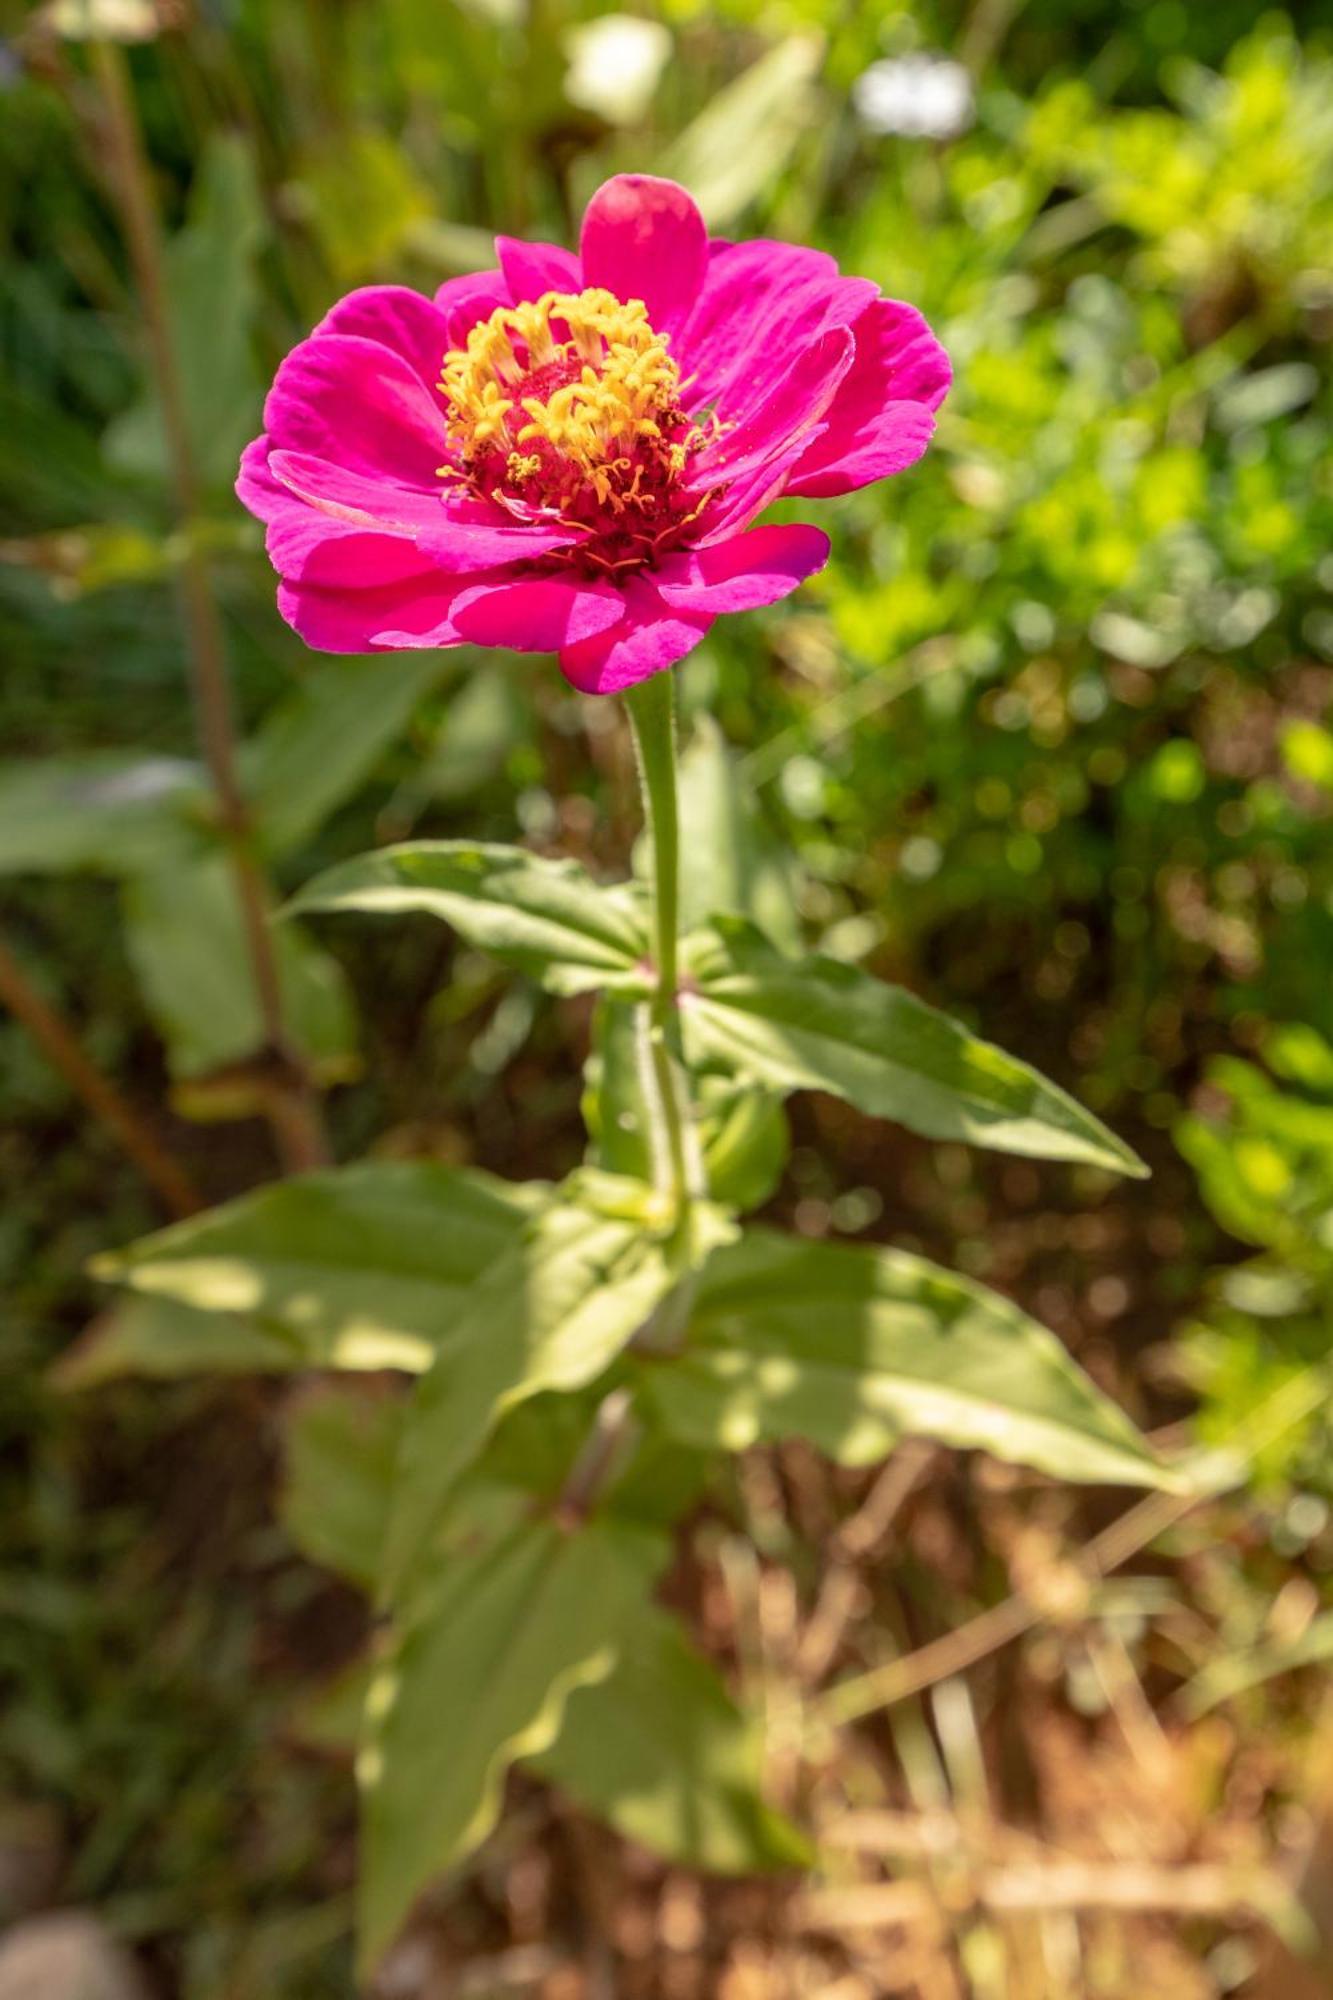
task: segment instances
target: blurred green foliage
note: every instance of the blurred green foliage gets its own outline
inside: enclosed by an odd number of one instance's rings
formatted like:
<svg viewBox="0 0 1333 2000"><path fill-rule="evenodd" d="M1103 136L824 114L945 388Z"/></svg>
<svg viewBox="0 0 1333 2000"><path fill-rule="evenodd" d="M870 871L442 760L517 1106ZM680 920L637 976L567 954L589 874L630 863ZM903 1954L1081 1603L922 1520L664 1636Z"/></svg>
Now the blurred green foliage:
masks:
<svg viewBox="0 0 1333 2000"><path fill-rule="evenodd" d="M1201 1392L1211 1435L1279 1380L1322 1364L1333 1297L1333 1056L1333 396L1323 363L1333 318L1333 8L1312 0L1293 24L1235 1L841 8L806 0L672 0L632 26L571 0L202 0L181 28L123 4L105 18L144 32L127 50L168 238L170 304L207 505L189 531L210 554L246 736L246 778L280 888L375 840L421 831L530 839L617 860L627 799L607 711L572 695L547 662L462 658L383 671L364 726L346 710L363 670L310 657L278 621L259 537L228 489L276 360L349 285L386 278L426 287L488 261L490 231L568 238L584 198L608 171L632 166L686 177L718 230L810 240L927 312L957 368L935 449L915 472L833 508L834 563L792 606L720 625L681 677L686 707L716 712L773 834L799 850L800 878L774 888L825 952L904 973L1116 1121L1152 1160L1174 1249L1138 1251L1155 1339L1192 1316L1172 1368ZM266 1407L229 1426L227 1391L115 1389L95 1411L48 1394L37 1374L87 1310L82 1257L148 1225L147 1201L11 1024L0 1021L7 1103L0 1258L12 1297L4 1361L23 1386L4 1416L14 1450L0 1529L1 1665L15 1692L0 1730L7 1795L50 1808L63 1885L162 1950L186 2000L250 1991L315 1997L349 1990L337 1900L308 1928L312 1880L334 1900L348 1873L327 1775L274 1749L274 1717L342 1616L264 1517ZM0 825L7 930L32 977L79 1021L97 1058L150 1098L169 1066L187 1111L246 1111L222 1086L257 1029L218 973L236 960L213 897L217 840L195 762L172 582L181 559L137 306L108 184L104 120L72 4L12 19L0 60L0 635L5 756ZM334 1103L344 1151L383 1134L521 1173L577 1153L578 1056L565 1018L460 953L443 992L437 945L415 936L306 957L329 1076L353 1073L350 985L360 994L365 1075ZM943 1203L913 1216L895 1160L804 1136L782 1197L830 1227L952 1229L978 1275L998 1256L986 1210L939 1165ZM977 86L967 129L936 138L871 131L852 100L867 65L925 49L960 57ZM1280 1551L1308 1548L1328 1516L1290 1511L1328 1488L1322 1417L1265 1461ZM194 1447L259 1459L223 1531L192 1548L181 1463ZM217 1139L177 1132L216 1195L264 1170L248 1125ZM1232 1621L1248 1641L1261 1623L1258 1589Z"/></svg>

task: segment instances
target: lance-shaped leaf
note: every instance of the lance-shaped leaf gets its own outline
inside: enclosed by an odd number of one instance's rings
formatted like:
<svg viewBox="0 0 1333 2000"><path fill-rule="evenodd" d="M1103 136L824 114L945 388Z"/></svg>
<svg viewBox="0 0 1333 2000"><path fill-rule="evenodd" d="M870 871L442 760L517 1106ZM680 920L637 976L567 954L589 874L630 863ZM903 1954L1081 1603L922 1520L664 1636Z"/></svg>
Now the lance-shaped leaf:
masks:
<svg viewBox="0 0 1333 2000"><path fill-rule="evenodd" d="M756 1230L716 1253L700 1275L687 1351L645 1369L644 1391L669 1429L684 1442L741 1449L757 1441L803 1436L843 1464L866 1464L884 1455L903 1432L962 1448L975 1448L1073 1481L1173 1487L1177 1482L1122 1412L1081 1371L1054 1336L1005 1298L905 1252L805 1241Z"/></svg>
<svg viewBox="0 0 1333 2000"><path fill-rule="evenodd" d="M215 854L189 864L162 867L135 877L124 888L127 944L153 1021L164 1041L182 1108L190 1108L192 1081L254 1057L265 1045L266 1029L256 990L235 881L225 857ZM343 973L336 961L299 927L287 926L273 934L277 968L290 1033L322 1080L333 1082L356 1073L356 1014ZM224 1115L245 1115L254 1100L239 1075L233 1083Z"/></svg>
<svg viewBox="0 0 1333 2000"><path fill-rule="evenodd" d="M644 963L650 947L639 895L629 884L601 886L576 862L544 858L512 846L461 841L425 841L400 844L343 863L319 875L295 897L291 911L427 912L451 924L467 941L557 993L570 994L597 988L643 996L650 989Z"/></svg>
<svg viewBox="0 0 1333 2000"><path fill-rule="evenodd" d="M111 751L0 764L0 873L90 871L106 875L131 875L140 870L187 862L201 848L201 830L208 812L207 790L200 768L186 760Z"/></svg>
<svg viewBox="0 0 1333 2000"><path fill-rule="evenodd" d="M406 1420L386 1556L388 1588L399 1594L450 1508L458 1480L479 1455L504 1412L547 1390L574 1391L597 1378L647 1321L682 1275L674 1248L652 1225L639 1185L585 1172L566 1185L560 1197L538 1212L513 1246L481 1276L431 1369L418 1385ZM700 1256L732 1232L726 1218L702 1205L696 1210L694 1243Z"/></svg>
<svg viewBox="0 0 1333 2000"><path fill-rule="evenodd" d="M284 1413L284 1471L278 1510L291 1538L307 1557L371 1591L377 1579L404 1410L403 1397L399 1393L376 1392L373 1385L324 1380L297 1394Z"/></svg>
<svg viewBox="0 0 1333 2000"><path fill-rule="evenodd" d="M300 1177L258 1190L94 1260L94 1273L147 1295L215 1315L237 1314L286 1340L292 1353L288 1366L422 1371L453 1328L474 1280L518 1237L525 1219L548 1192L538 1184L519 1187L477 1172L415 1162L374 1162Z"/></svg>
<svg viewBox="0 0 1333 2000"><path fill-rule="evenodd" d="M450 670L447 652L406 652L365 659L342 659L319 668L269 716L242 753L243 776L260 836L268 850L279 855L303 841L362 783L388 745L402 733L422 695Z"/></svg>
<svg viewBox="0 0 1333 2000"><path fill-rule="evenodd" d="M649 1530L599 1518L568 1534L547 1519L524 1522L499 1544L452 1558L372 1684L367 1704L368 1737L358 1766L364 1801L363 1862L360 1885L361 1962L368 1970L392 1942L416 1897L433 1877L463 1859L488 1834L496 1819L504 1773L513 1760L545 1751L558 1734L564 1704L573 1689L602 1680L614 1667L625 1632L643 1617L649 1589L667 1554L665 1538Z"/></svg>
<svg viewBox="0 0 1333 2000"><path fill-rule="evenodd" d="M815 954L792 963L777 953L751 924L719 916L686 946L690 981L679 1006L690 1060L719 1066L779 1090L816 1089L843 1097L863 1111L894 1120L930 1138L958 1140L1034 1157L1086 1162L1133 1176L1147 1172L1134 1153L1057 1086L901 988L886 985L856 967Z"/></svg>
<svg viewBox="0 0 1333 2000"><path fill-rule="evenodd" d="M797 1830L762 1800L762 1739L757 1719L746 1715L731 1698L713 1667L692 1648L676 1619L652 1607L634 1621L617 1665L604 1682L571 1694L556 1741L533 1763L536 1771L629 1838L680 1864L727 1874L807 1865L810 1852Z"/></svg>
<svg viewBox="0 0 1333 2000"><path fill-rule="evenodd" d="M290 1372L311 1365L303 1345L277 1324L266 1325L246 1315L200 1309L168 1297L126 1294L100 1313L57 1361L50 1379L60 1389L84 1389L121 1376L136 1375L168 1379L204 1373Z"/></svg>

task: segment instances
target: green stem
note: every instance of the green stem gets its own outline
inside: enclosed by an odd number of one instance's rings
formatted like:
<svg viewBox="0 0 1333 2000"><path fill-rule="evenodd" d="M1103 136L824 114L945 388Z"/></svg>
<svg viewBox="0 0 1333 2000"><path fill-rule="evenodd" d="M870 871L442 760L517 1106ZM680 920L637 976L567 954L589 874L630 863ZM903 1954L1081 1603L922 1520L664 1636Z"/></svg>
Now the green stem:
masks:
<svg viewBox="0 0 1333 2000"><path fill-rule="evenodd" d="M685 1223L697 1176L692 1169L687 1104L676 1054L678 1048L677 987L678 979L679 847L674 690L671 673L659 673L633 687L625 695L637 752L646 816L653 852L653 903L655 988L650 1007L650 1051L654 1101L650 1107L656 1126L654 1154L664 1162L664 1191L671 1196L679 1225Z"/></svg>

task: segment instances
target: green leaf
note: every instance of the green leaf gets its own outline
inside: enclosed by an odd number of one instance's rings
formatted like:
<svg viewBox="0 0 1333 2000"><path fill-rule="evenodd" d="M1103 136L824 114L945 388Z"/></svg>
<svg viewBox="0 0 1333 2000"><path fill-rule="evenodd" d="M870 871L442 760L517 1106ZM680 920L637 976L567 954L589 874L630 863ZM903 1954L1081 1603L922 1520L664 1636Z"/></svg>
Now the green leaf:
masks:
<svg viewBox="0 0 1333 2000"><path fill-rule="evenodd" d="M582 1109L592 1143L590 1157L597 1166L651 1182L657 1173L651 1140L653 1079L650 1042L651 1018L647 1004L627 1002L603 995L595 1008ZM759 1206L775 1190L789 1151L789 1134L782 1106L774 1095L750 1083L739 1087L731 1079L705 1077L696 1080L697 1126L709 1194L716 1202L741 1210Z"/></svg>
<svg viewBox="0 0 1333 2000"><path fill-rule="evenodd" d="M643 963L650 947L638 895L629 885L600 886L575 861L545 859L514 847L462 841L406 842L329 869L300 891L290 906L292 911L427 912L451 924L467 941L557 993L569 994L599 988L638 995L648 991Z"/></svg>
<svg viewBox="0 0 1333 2000"><path fill-rule="evenodd" d="M533 1762L537 1772L627 1837L682 1865L725 1873L748 1873L809 1864L809 1848L795 1828L762 1801L762 1739L756 1719L745 1715L731 1699L713 1667L689 1644L676 1619L653 1608L638 1616L628 1633L620 1659L606 1680L571 1694L554 1744Z"/></svg>
<svg viewBox="0 0 1333 2000"><path fill-rule="evenodd" d="M698 1087L703 1110L701 1120L707 1182L712 1199L743 1212L760 1207L775 1192L785 1169L790 1150L790 1131L784 1107L777 1096L752 1084L737 1086L724 1079L702 1078Z"/></svg>
<svg viewBox="0 0 1333 2000"><path fill-rule="evenodd" d="M287 1372L310 1365L303 1347L285 1331L240 1314L205 1310L172 1298L134 1295L119 1300L93 1321L76 1342L61 1355L51 1375L56 1387L81 1390L129 1374L168 1379L204 1373Z"/></svg>
<svg viewBox="0 0 1333 2000"><path fill-rule="evenodd" d="M436 652L406 652L365 659L343 659L314 671L302 687L271 714L243 753L244 779L264 846L278 855L300 844L363 782L383 752L403 731L422 696L449 669L448 655Z"/></svg>
<svg viewBox="0 0 1333 2000"><path fill-rule="evenodd" d="M562 1709L573 1690L605 1678L615 1665L623 1637L643 1616L648 1591L667 1554L665 1537L618 1522L593 1520L571 1535L546 1520L529 1520L498 1545L452 1558L373 1684L367 1705L368 1737L359 1765L364 1797L363 1865L360 1888L361 1964L368 1971L393 1941L417 1895L433 1877L465 1858L495 1825L504 1771L516 1759L542 1753L559 1733Z"/></svg>
<svg viewBox="0 0 1333 2000"><path fill-rule="evenodd" d="M259 302L258 259L268 230L250 142L236 133L214 133L205 143L190 196L188 220L167 245L165 255L166 290L181 379L181 399L195 465L206 485L231 485L242 448L259 427L262 387L252 346L252 329ZM121 470L165 479L168 460L158 398L150 383L143 400L110 424L103 442L109 462Z"/></svg>
<svg viewBox="0 0 1333 2000"><path fill-rule="evenodd" d="M124 889L128 947L151 1016L164 1041L173 1079L183 1083L244 1062L264 1048L265 1035L235 882L227 859L219 855L137 876ZM282 926L272 932L290 1037L307 1055L317 1076L328 1082L344 1080L357 1070L355 1012L341 967L297 926ZM246 1115L255 1093L239 1077L222 1115ZM208 1112L207 1102L184 1093L180 1107Z"/></svg>
<svg viewBox="0 0 1333 2000"><path fill-rule="evenodd" d="M405 1406L401 1396L333 1380L312 1385L290 1402L284 1413L284 1474L278 1513L293 1541L307 1557L371 1591L377 1578Z"/></svg>
<svg viewBox="0 0 1333 2000"><path fill-rule="evenodd" d="M1034 1157L1086 1162L1133 1176L1147 1173L1134 1153L1058 1087L902 989L886 985L855 967L811 953L795 964L782 958L752 925L723 915L687 943L686 957L693 983L682 993L680 1009L687 1053L693 1062L714 1063L783 1092L804 1088L832 1092L870 1114L890 1118L929 1138L960 1140Z"/></svg>
<svg viewBox="0 0 1333 2000"><path fill-rule="evenodd" d="M189 827L188 816L197 812L201 822L208 805L198 767L185 760L118 752L88 752L80 755L0 765L0 873L90 871L117 877L160 867L175 853L184 859L198 845L199 835Z"/></svg>
<svg viewBox="0 0 1333 2000"><path fill-rule="evenodd" d="M960 1448L979 1448L1058 1477L1078 1481L1169 1487L1176 1482L1126 1417L1083 1374L1053 1335L1004 1298L905 1252L812 1242L755 1230L711 1257L698 1282L688 1347L679 1357L644 1370L643 1392L673 1435L696 1446L742 1449L757 1441L803 1436L841 1463L860 1465L882 1458L902 1432L917 1434Z"/></svg>
<svg viewBox="0 0 1333 2000"><path fill-rule="evenodd" d="M695 723L693 736L679 763L680 818L690 838L689 863L682 875L680 923L685 932L704 926L716 912L747 917L773 942L788 953L800 952L801 928L795 902L793 863L765 819L739 764L713 718L703 714Z"/></svg>
<svg viewBox="0 0 1333 2000"><path fill-rule="evenodd" d="M818 100L814 87L823 56L823 37L810 33L786 36L719 93L671 145L654 170L681 182L691 190L711 227L717 232L735 222L754 199L770 188L818 117Z"/></svg>
<svg viewBox="0 0 1333 2000"><path fill-rule="evenodd" d="M504 1413L545 1390L575 1390L597 1378L648 1320L682 1274L669 1244L651 1225L649 1189L584 1173L567 1182L556 1198L535 1214L517 1241L481 1276L434 1364L417 1387L405 1425L398 1483L387 1551L387 1585L398 1594L446 1514L459 1478L476 1459ZM702 1208L695 1215L699 1253L725 1237L730 1226L719 1213Z"/></svg>
<svg viewBox="0 0 1333 2000"><path fill-rule="evenodd" d="M526 1217L547 1193L539 1184L518 1187L476 1172L416 1162L374 1162L303 1176L262 1188L95 1260L94 1273L151 1298L193 1308L202 1315L236 1314L289 1347L291 1359L248 1360L238 1365L424 1370L458 1318L473 1282L517 1238ZM153 1351L145 1332L138 1352Z"/></svg>

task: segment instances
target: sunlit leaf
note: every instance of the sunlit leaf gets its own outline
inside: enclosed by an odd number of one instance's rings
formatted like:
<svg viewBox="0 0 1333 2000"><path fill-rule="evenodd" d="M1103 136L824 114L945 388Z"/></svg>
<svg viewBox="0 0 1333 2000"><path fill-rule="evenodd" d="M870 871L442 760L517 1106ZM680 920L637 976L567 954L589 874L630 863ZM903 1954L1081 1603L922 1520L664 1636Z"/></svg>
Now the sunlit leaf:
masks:
<svg viewBox="0 0 1333 2000"><path fill-rule="evenodd" d="M674 1434L696 1445L742 1449L756 1441L805 1436L841 1463L866 1464L882 1457L905 1432L961 1448L978 1448L1065 1479L1147 1486L1172 1485L1173 1478L1123 1413L1082 1373L1054 1336L1001 1296L905 1252L807 1241L754 1230L714 1255L700 1276L685 1353L646 1372L644 1391Z"/></svg>
<svg viewBox="0 0 1333 2000"><path fill-rule="evenodd" d="M648 939L639 899L629 885L600 886L575 861L544 858L515 847L463 841L421 841L387 848L331 868L303 888L290 905L292 912L432 913L504 964L541 981L551 991L568 994L598 987L633 993L645 992Z"/></svg>
<svg viewBox="0 0 1333 2000"><path fill-rule="evenodd" d="M480 1278L433 1365L416 1389L407 1417L387 1553L388 1586L398 1593L448 1508L460 1475L476 1460L503 1414L544 1391L578 1389L600 1375L648 1320L681 1275L671 1246L642 1204L651 1191L587 1173L574 1178L531 1221L514 1244ZM699 1210L696 1235L699 1253L730 1233L720 1213ZM617 1213L616 1197L624 1190L625 1204Z"/></svg>
<svg viewBox="0 0 1333 2000"><path fill-rule="evenodd" d="M902 989L886 985L851 965L809 953L796 964L781 957L750 924L721 916L687 948L693 984L682 994L681 1013L688 1054L781 1091L816 1089L842 1096L866 1113L894 1120L928 1137L959 1140L1030 1156L1086 1162L1131 1175L1146 1172L1132 1151L1055 1085Z"/></svg>
<svg viewBox="0 0 1333 2000"><path fill-rule="evenodd" d="M267 1186L95 1260L95 1274L133 1289L145 1302L193 1307L201 1319L235 1313L277 1342L270 1360L245 1358L236 1365L423 1370L454 1325L474 1280L514 1241L545 1191L539 1184L513 1185L476 1172L417 1162L369 1162ZM189 1338L218 1342L237 1336L180 1321L121 1332L116 1351L123 1367L145 1360L150 1372L181 1372ZM160 1365L168 1347L171 1366Z"/></svg>
<svg viewBox="0 0 1333 2000"><path fill-rule="evenodd" d="M713 1667L691 1647L675 1618L649 1608L630 1627L619 1660L606 1680L570 1695L557 1739L535 1762L535 1770L627 1837L684 1866L738 1873L807 1865L810 1850L795 1829L762 1799L762 1745L757 1719L746 1716L730 1697Z"/></svg>
<svg viewBox="0 0 1333 2000"><path fill-rule="evenodd" d="M367 1970L392 1942L417 1895L433 1877L463 1859L488 1834L497 1816L503 1774L513 1760L545 1751L558 1734L563 1708L573 1690L605 1679L614 1667L625 1634L642 1619L651 1583L665 1560L666 1540L650 1531L596 1518L571 1534L548 1520L531 1519L502 1542L450 1560L372 1684L367 1704L367 1739L359 1764L364 1801L363 1863L360 1886L360 1950Z"/></svg>

